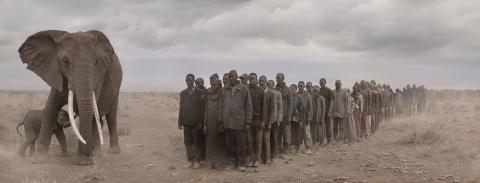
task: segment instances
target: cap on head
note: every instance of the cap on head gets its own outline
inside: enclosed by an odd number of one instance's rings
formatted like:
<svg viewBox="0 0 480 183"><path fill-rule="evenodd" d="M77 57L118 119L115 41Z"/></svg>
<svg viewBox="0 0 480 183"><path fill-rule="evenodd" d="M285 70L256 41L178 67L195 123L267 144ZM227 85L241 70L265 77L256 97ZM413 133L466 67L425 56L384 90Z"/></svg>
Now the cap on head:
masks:
<svg viewBox="0 0 480 183"><path fill-rule="evenodd" d="M238 78L243 79L247 79L248 77L249 76L245 73L244 73Z"/></svg>

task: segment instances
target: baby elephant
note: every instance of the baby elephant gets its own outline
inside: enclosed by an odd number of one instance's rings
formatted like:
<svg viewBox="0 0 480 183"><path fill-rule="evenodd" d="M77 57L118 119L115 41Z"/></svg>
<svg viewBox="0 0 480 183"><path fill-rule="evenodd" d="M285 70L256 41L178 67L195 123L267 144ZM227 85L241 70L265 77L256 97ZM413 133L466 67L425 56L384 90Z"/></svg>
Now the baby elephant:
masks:
<svg viewBox="0 0 480 183"><path fill-rule="evenodd" d="M35 152L35 142L39 135L42 121L42 110L32 110L27 113L24 119L21 123L17 125L17 133L22 136L18 129L20 126L24 125L25 137L26 140L18 151L18 155L25 156L26 149L30 146L30 155L33 155ZM69 127L70 123L68 113L62 109L59 113L57 117L57 124L54 128L53 131L60 144L63 156L67 155L67 151L66 140L63 128Z"/></svg>

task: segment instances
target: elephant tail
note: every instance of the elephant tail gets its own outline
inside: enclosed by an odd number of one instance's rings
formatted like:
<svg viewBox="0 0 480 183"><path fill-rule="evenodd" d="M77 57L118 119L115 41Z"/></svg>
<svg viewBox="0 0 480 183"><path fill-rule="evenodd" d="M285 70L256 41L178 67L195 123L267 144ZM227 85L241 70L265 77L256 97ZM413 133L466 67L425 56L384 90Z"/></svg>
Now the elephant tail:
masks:
<svg viewBox="0 0 480 183"><path fill-rule="evenodd" d="M29 111L25 116L21 123L20 123L16 126L16 130L19 135L23 137L23 136L19 131L19 127L23 125L24 125L25 122L28 116L30 115L31 111Z"/></svg>
<svg viewBox="0 0 480 183"><path fill-rule="evenodd" d="M16 126L16 130L19 135L23 137L23 136L19 131L19 127L25 124L24 123L23 121Z"/></svg>

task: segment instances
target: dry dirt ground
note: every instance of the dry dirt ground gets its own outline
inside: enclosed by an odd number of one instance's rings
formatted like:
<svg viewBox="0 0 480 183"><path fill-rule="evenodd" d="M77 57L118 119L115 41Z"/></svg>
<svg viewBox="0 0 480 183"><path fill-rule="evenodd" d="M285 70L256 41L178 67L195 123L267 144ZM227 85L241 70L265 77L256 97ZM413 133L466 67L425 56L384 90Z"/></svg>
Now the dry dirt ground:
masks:
<svg viewBox="0 0 480 183"><path fill-rule="evenodd" d="M271 166L261 166L258 172L247 172L210 170L205 168L195 170L182 168L186 164L182 133L177 127L178 95L173 93L125 93L120 96L119 125L122 154L114 155L106 153L108 144L102 149L103 153L97 156L97 165L84 167L72 165L76 149L75 141L71 129L67 129L70 157L57 157L60 153L57 141L53 138L50 152L51 158L49 164L31 164L30 159L20 157L15 153L23 140L15 131L15 127L29 109L41 109L47 97L45 92L6 92L0 92L0 182L21 182L32 183L55 182L480 182L480 99L457 101L439 101L429 105L429 111L413 117L406 117L383 122L378 133L368 139L352 145L336 145L323 148L320 155L309 155L291 156L294 160L287 164L283 161L277 161Z"/></svg>

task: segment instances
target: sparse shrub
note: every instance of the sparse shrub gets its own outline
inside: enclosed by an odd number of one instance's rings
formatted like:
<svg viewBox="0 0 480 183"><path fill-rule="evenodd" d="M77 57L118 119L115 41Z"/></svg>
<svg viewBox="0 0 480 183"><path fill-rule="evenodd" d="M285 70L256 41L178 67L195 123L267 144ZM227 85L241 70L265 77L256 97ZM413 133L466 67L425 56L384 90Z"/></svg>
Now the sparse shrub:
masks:
<svg viewBox="0 0 480 183"><path fill-rule="evenodd" d="M131 129L127 128L119 128L118 131L118 136L129 136L131 132Z"/></svg>
<svg viewBox="0 0 480 183"><path fill-rule="evenodd" d="M442 131L444 124L430 124L425 127L421 127L415 126L417 127L412 128L412 133L411 131L408 135L401 139L401 144L425 145L429 145L437 143L442 141L445 140L445 135Z"/></svg>

